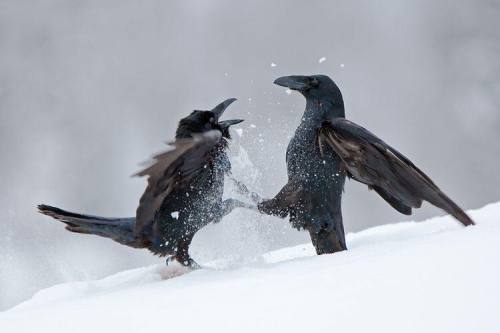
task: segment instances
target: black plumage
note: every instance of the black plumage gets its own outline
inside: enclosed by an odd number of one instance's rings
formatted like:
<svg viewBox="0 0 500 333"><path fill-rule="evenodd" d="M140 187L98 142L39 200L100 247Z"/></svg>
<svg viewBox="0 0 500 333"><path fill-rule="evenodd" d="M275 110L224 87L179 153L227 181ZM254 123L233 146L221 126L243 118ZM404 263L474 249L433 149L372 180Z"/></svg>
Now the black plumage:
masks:
<svg viewBox="0 0 500 333"><path fill-rule="evenodd" d="M252 207L244 203L233 199L222 200L224 181L224 175L230 172L231 165L226 152L230 126L238 123L243 120L232 120L220 121L223 111L236 99L228 99L210 111L194 111L187 117L180 121L177 129L175 142L170 144L173 149L156 155L152 164L135 175L148 177L148 184L136 212L136 217L126 218L106 218L73 213L45 205L39 205L40 212L57 219L67 224L66 229L73 232L92 234L110 238L122 244L136 248L145 248L160 256L171 256L184 265L191 266L197 265L189 255L189 246L196 232L209 223L215 223L219 221L235 207Z"/></svg>
<svg viewBox="0 0 500 333"><path fill-rule="evenodd" d="M423 172L401 153L362 127L346 119L339 118L324 122L318 137L320 148L326 142L342 159L342 168L347 171L349 177L367 185L371 189L375 190L383 199L402 214L411 215L413 208L420 208L424 200L442 209L453 216L465 226L475 224L464 211L439 189L437 185Z"/></svg>
<svg viewBox="0 0 500 333"><path fill-rule="evenodd" d="M286 157L288 176L288 182L274 198L260 202L258 207L261 212L284 217L288 216L292 225L298 229L307 229L318 254L338 252L346 249L345 237L341 209L341 201L345 178L345 173L341 167L342 159L327 145L321 153L318 144L318 131L325 120L344 116L343 98L334 82L322 76L290 76L277 79L274 83L301 92L306 99L306 107L300 124L290 142L287 149Z"/></svg>
<svg viewBox="0 0 500 333"><path fill-rule="evenodd" d="M306 99L306 108L300 124L287 149L288 182L274 198L260 202L258 207L261 212L284 217L289 216L293 226L308 230L318 254L335 252L346 249L344 230L341 211L341 200L346 175L369 186L394 208L404 214L410 215L413 208L419 208L424 200L448 212L465 225L474 224L467 214L442 192L433 181L414 165L410 160L365 129L345 119L344 105L341 93L337 86L329 77L321 75L311 76L290 76L277 79L274 83L301 92Z"/></svg>

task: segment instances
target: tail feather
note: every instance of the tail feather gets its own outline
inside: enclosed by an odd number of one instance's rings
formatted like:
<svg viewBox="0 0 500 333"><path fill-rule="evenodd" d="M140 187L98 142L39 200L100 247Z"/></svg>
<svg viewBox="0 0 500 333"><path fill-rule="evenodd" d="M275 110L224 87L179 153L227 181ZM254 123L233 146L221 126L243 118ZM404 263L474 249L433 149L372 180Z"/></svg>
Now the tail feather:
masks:
<svg viewBox="0 0 500 333"><path fill-rule="evenodd" d="M58 220L66 224L66 229L72 232L86 234L92 234L111 239L119 243L136 248L141 248L146 247L146 240L140 237L135 236L133 232L135 223L135 217L125 218L107 218L96 216L80 214L66 211L59 208L41 204L38 207L39 212Z"/></svg>

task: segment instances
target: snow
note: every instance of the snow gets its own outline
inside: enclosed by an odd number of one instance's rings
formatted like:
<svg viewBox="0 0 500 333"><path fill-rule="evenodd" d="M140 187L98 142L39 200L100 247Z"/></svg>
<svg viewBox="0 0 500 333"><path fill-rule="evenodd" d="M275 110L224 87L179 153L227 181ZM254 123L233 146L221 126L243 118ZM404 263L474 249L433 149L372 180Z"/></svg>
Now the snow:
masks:
<svg viewBox="0 0 500 333"><path fill-rule="evenodd" d="M270 65L271 67L275 67L278 65L274 63L271 63Z"/></svg>
<svg viewBox="0 0 500 333"><path fill-rule="evenodd" d="M323 63L326 59L326 57L321 57L318 61L318 63Z"/></svg>
<svg viewBox="0 0 500 333"><path fill-rule="evenodd" d="M240 137L242 137L243 133L243 129L241 128L237 128L234 130L238 135Z"/></svg>
<svg viewBox="0 0 500 333"><path fill-rule="evenodd" d="M40 291L31 299L7 311L0 314L0 331L5 332L148 332L161 330L179 332L318 332L322 331L357 332L499 332L500 296L500 223L500 202L470 212L478 226L464 228L449 216L439 217L420 223L408 222L375 227L347 236L349 251L330 255L316 256L311 245L307 244L268 253L243 266L228 265L224 260L204 264L204 269L188 272L176 267L151 266L123 272L101 280L66 283Z"/></svg>

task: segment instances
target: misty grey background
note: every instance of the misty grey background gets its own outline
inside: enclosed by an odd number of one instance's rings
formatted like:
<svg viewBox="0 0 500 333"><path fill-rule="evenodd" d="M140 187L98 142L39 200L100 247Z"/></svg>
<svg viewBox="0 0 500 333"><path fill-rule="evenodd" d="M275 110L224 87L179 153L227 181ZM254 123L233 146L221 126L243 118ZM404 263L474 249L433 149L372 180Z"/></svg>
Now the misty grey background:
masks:
<svg viewBox="0 0 500 333"><path fill-rule="evenodd" d="M177 120L194 109L208 109L229 96L240 98L227 112L227 117L244 117L242 137L236 135L232 149L236 175L266 196L274 195L286 181L285 149L305 107L303 98L271 83L281 75L322 73L330 75L343 91L348 117L365 126L406 154L433 178L456 201L469 210L500 199L498 164L500 160L500 6L499 1L255 1L248 3L229 1L1 1L0 6L0 201L0 309L14 305L41 288L65 281L100 277L125 269L164 261L143 251L129 249L107 240L65 232L62 225L36 213L35 205L44 202L71 210L109 216L132 216L145 185L145 179L129 178L151 154L163 148L162 141L173 137ZM217 225L208 227L195 238L192 254L202 262L230 257L243 264L270 249L309 241L306 235L291 229L286 222L239 210ZM346 186L343 209L347 231L411 219L420 220L443 213L427 205L410 218L398 214L377 196L351 180Z"/></svg>

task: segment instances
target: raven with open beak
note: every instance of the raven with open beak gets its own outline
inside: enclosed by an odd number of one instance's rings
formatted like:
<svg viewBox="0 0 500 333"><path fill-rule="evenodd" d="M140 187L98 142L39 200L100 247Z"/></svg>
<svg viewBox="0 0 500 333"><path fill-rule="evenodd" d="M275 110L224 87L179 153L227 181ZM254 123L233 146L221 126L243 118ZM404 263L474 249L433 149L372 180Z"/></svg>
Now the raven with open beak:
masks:
<svg viewBox="0 0 500 333"><path fill-rule="evenodd" d="M99 235L134 248L145 248L160 256L169 256L168 260L175 259L183 265L193 267L198 266L189 254L189 246L196 232L208 224L218 222L236 207L256 208L242 202L232 199L222 200L224 185L224 176L230 171L231 165L226 152L230 126L237 124L244 120L220 120L227 107L237 99L232 98L221 103L210 111L194 111L179 122L176 134L176 140L170 144L174 149L155 155L152 164L136 174L148 177L148 185L140 200L135 217L125 218L107 218L68 212L58 208L42 205L38 207L40 212L64 222L67 230L78 233Z"/></svg>

